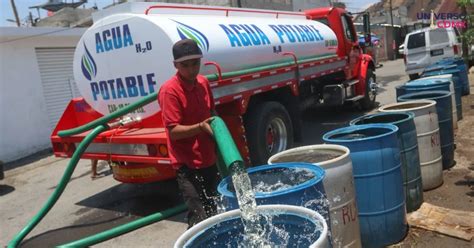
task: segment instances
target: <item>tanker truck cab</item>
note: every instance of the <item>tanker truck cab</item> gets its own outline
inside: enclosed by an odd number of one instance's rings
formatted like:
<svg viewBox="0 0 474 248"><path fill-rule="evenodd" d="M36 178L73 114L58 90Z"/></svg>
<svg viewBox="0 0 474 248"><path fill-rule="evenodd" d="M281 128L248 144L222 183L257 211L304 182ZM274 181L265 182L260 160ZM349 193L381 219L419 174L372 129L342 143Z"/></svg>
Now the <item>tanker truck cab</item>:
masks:
<svg viewBox="0 0 474 248"><path fill-rule="evenodd" d="M67 137L59 137L58 132L84 125L115 113L119 109L156 94L163 83L175 73L171 51L172 44L182 39L191 38L197 42L203 53L200 73L208 78L214 97L217 113L225 122L242 156L249 165L265 164L270 156L291 147L295 140L302 140L301 125L301 109L309 105L341 105L357 103L366 108L371 108L375 100L375 78L371 57L360 52L351 19L344 10L335 8L323 8L300 12L292 12L171 4L141 3L123 3L94 17L94 25L85 32L76 47L73 67L75 80L83 97L71 100L51 136L54 154L63 157L71 157L79 142L83 140L87 132ZM131 125L114 128L99 135L86 150L81 158L111 161L114 178L119 181L129 183L142 183L169 179L175 176L168 153L167 144L159 106L156 100L139 108L123 117L134 120Z"/></svg>

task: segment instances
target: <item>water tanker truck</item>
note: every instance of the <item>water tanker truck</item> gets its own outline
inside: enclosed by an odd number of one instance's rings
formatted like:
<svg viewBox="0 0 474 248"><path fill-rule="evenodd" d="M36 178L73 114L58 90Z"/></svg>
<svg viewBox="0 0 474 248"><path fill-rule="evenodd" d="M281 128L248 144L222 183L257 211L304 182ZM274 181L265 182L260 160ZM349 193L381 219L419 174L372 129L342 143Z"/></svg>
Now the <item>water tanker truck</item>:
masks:
<svg viewBox="0 0 474 248"><path fill-rule="evenodd" d="M137 3L128 3L117 11L109 10L105 16L94 21L93 25L84 33L77 45L74 57L74 77L82 97L71 100L51 136L54 154L60 157L70 157L87 132L66 137L58 135L60 131L81 126L113 113L143 98L157 93L161 85L175 73L171 46L180 39L189 38L197 42L203 53L201 73L209 78L218 115L225 121L242 156L248 164L258 165L266 163L269 156L289 148L295 140L301 140L301 109L307 106L321 105L336 106L357 104L366 109L372 108L375 102L376 86L373 59L361 50L351 17L344 9L328 7L313 9L302 12L292 12L185 5ZM111 129L97 136L83 154L81 158L110 161L115 180L127 183L140 183L164 180L175 176L170 164L164 128L158 103L153 101L147 105L136 109L125 116L132 124Z"/></svg>

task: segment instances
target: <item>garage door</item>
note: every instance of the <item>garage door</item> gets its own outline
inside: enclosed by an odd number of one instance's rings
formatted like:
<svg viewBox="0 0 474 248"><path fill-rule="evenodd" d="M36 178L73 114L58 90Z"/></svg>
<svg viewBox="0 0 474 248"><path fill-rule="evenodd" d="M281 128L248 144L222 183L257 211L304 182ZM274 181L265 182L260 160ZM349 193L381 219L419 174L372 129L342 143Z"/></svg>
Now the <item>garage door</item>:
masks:
<svg viewBox="0 0 474 248"><path fill-rule="evenodd" d="M71 99L80 96L79 91L73 78L73 58L75 48L35 48L38 62L46 105L48 114L50 127L52 131Z"/></svg>

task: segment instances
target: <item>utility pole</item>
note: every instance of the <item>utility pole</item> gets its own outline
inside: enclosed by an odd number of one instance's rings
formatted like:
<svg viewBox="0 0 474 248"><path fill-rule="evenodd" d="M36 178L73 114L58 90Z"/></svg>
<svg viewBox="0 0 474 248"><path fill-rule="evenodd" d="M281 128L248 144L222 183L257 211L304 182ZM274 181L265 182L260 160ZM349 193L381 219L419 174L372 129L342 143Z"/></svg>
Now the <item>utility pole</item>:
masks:
<svg viewBox="0 0 474 248"><path fill-rule="evenodd" d="M396 48L395 35L395 31L393 21L393 15L392 4L392 0L390 0L390 16L391 20L392 34L392 46L393 60L396 60L396 54L395 52Z"/></svg>
<svg viewBox="0 0 474 248"><path fill-rule="evenodd" d="M15 18L17 26L20 27L20 22L18 14L16 7L15 2L14 0L10 0L12 8Z"/></svg>

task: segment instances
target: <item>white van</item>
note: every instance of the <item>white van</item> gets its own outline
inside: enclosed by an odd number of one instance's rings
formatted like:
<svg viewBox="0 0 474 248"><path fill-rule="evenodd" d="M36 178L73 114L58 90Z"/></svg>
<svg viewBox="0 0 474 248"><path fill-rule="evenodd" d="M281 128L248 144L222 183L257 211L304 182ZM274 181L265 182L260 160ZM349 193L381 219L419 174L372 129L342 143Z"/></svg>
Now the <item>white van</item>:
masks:
<svg viewBox="0 0 474 248"><path fill-rule="evenodd" d="M404 43L404 56L406 71L411 80L418 78L420 73L428 66L444 58L451 57L461 57L461 44L458 38L459 32L454 28L425 28L413 32L406 35Z"/></svg>

